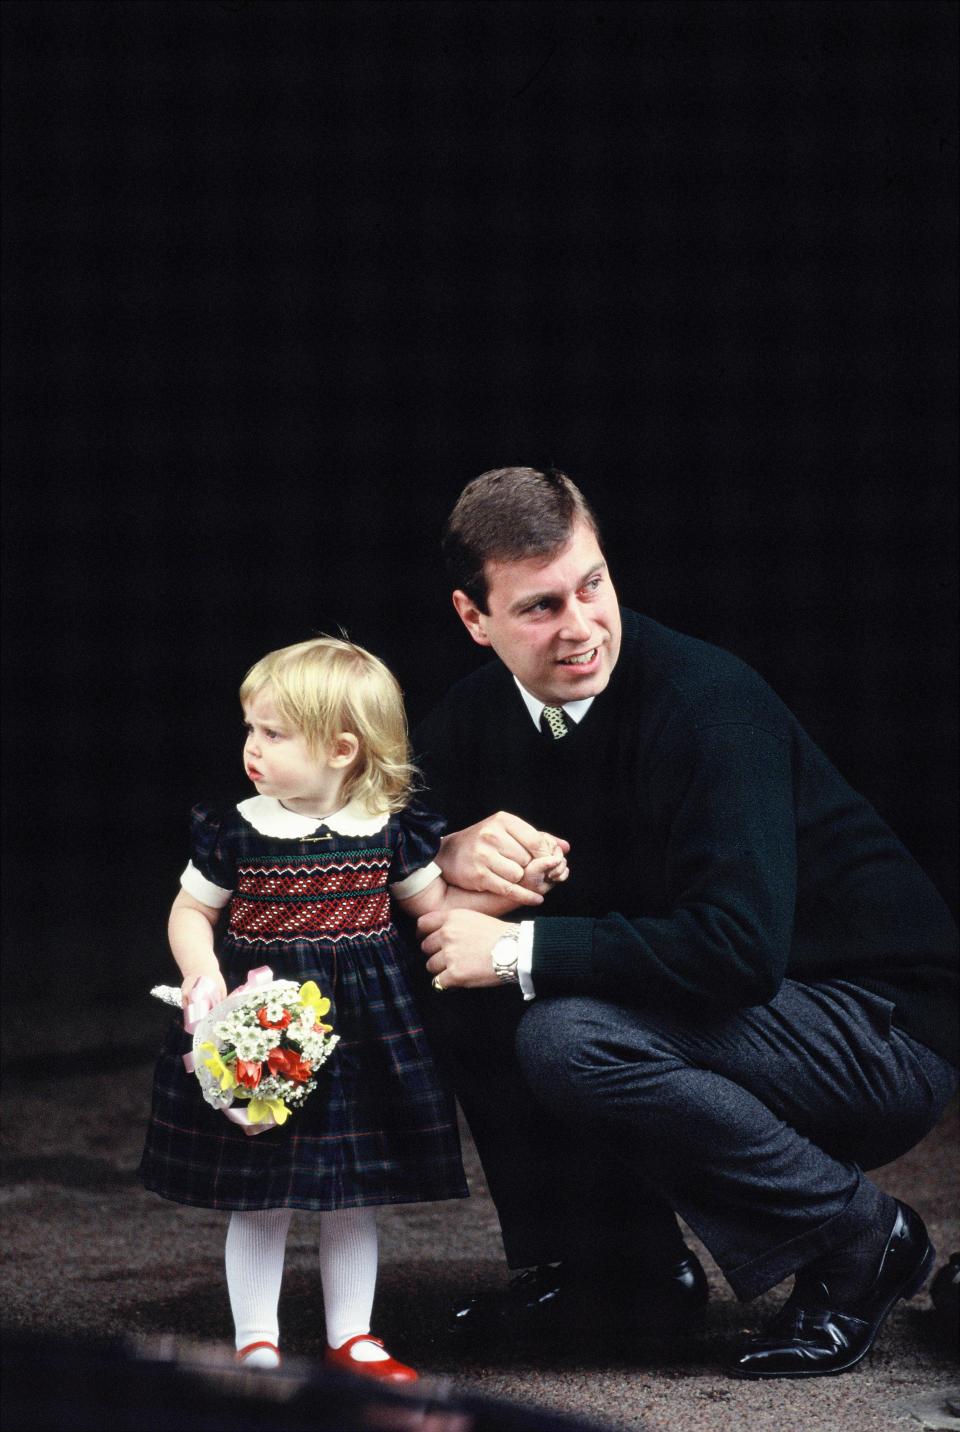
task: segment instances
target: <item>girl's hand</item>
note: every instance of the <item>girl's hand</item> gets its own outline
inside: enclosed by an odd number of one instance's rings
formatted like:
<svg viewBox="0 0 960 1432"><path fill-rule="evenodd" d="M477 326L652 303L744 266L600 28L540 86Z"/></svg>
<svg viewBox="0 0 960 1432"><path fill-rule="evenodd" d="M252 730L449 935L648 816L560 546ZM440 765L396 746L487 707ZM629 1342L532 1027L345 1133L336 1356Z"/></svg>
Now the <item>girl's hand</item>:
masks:
<svg viewBox="0 0 960 1432"><path fill-rule="evenodd" d="M215 993L212 997L214 1005L226 997L227 993L226 985L222 973L219 969L211 971L206 971L201 974L191 973L184 978L181 985L181 999L184 1010L190 1002L192 991L200 979L207 979L214 987Z"/></svg>
<svg viewBox="0 0 960 1432"><path fill-rule="evenodd" d="M526 866L522 881L524 887L543 896L548 895L554 885L565 881L569 875L569 868L564 854L560 846L555 846L552 853L539 856L534 859Z"/></svg>
<svg viewBox="0 0 960 1432"><path fill-rule="evenodd" d="M530 861L551 852L558 846L562 852L569 850L569 843L562 839L546 835L511 813L501 811L464 830L444 836L436 859L448 883L463 890L489 893L509 900L509 908L539 904L530 897L536 893L522 877Z"/></svg>

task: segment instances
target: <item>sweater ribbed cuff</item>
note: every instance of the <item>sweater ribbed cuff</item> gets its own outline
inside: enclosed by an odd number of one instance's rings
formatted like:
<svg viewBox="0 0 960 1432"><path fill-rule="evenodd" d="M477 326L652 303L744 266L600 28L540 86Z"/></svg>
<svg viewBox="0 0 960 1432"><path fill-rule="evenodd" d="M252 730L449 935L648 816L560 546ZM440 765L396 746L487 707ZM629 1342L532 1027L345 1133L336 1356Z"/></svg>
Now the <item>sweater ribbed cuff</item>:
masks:
<svg viewBox="0 0 960 1432"><path fill-rule="evenodd" d="M594 919L579 917L553 917L535 919L532 969L533 983L537 994L555 994L579 992L596 988L597 981L593 966Z"/></svg>

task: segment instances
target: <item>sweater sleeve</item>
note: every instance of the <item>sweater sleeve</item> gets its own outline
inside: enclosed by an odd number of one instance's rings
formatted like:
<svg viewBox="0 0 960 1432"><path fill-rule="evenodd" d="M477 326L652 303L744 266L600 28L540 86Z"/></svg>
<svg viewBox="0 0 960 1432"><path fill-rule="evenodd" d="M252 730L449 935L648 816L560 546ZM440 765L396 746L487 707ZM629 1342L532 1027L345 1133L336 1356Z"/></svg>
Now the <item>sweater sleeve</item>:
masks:
<svg viewBox="0 0 960 1432"><path fill-rule="evenodd" d="M666 912L652 918L628 909L597 918L549 917L536 919L532 975L539 995L585 989L633 1002L676 1005L679 1001L704 1001L730 1007L768 1002L776 994L786 969L792 937L796 884L796 845L790 743L784 737L747 723L731 722L693 730L681 749L664 756L637 797L648 801L663 851Z"/></svg>

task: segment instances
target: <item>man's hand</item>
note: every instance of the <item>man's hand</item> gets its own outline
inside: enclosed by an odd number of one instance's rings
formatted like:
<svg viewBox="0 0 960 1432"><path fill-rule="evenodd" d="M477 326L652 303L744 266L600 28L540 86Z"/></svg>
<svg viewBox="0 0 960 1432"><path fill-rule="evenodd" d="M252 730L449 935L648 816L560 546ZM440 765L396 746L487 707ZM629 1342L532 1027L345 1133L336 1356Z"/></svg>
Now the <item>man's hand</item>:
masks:
<svg viewBox="0 0 960 1432"><path fill-rule="evenodd" d="M517 816L501 811L481 822L444 837L437 860L448 883L467 890L487 892L511 899L516 906L540 904L535 891L526 888L522 882L525 871L532 860L545 854L544 842L548 841L565 855L569 850L569 842L539 831Z"/></svg>
<svg viewBox="0 0 960 1432"><path fill-rule="evenodd" d="M500 983L493 970L491 954L494 945L499 938L516 930L516 925L475 911L454 910L446 912L432 911L418 919L417 928L424 952L429 955L426 967L431 976L440 975L443 988L474 988L495 986Z"/></svg>

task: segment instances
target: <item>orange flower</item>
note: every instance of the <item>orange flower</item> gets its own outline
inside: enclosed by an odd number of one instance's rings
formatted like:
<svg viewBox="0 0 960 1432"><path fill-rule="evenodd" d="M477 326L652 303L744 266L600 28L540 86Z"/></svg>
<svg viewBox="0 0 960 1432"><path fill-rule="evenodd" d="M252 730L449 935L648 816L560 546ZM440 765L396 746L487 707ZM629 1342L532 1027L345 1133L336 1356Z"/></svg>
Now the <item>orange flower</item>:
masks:
<svg viewBox="0 0 960 1432"><path fill-rule="evenodd" d="M271 1021L268 1016L266 1007L261 1007L257 1012L257 1019L262 1028L267 1029L286 1029L290 1023L290 1015L288 1011L284 1010L279 1020Z"/></svg>
<svg viewBox="0 0 960 1432"><path fill-rule="evenodd" d="M259 1085L262 1073L262 1064L258 1061L246 1061L238 1058L236 1062L236 1077L239 1084L249 1088L255 1088Z"/></svg>
<svg viewBox="0 0 960 1432"><path fill-rule="evenodd" d="M277 1047L270 1051L267 1057L267 1062L271 1073L275 1075L281 1073L295 1082L307 1082L312 1072L312 1066L306 1061L294 1050Z"/></svg>

